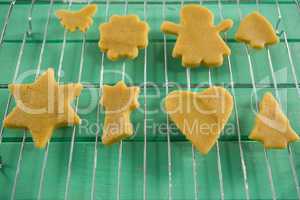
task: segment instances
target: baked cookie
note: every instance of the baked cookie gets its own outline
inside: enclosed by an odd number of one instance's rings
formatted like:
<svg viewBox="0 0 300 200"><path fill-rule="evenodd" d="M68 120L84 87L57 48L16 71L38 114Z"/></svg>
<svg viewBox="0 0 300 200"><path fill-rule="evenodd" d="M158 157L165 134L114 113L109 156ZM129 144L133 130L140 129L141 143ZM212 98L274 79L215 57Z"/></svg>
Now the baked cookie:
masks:
<svg viewBox="0 0 300 200"><path fill-rule="evenodd" d="M80 123L80 119L69 103L81 94L82 84L74 84L60 85L55 81L53 69L48 69L45 73L40 76L33 84L13 84L9 85L9 89L16 101L16 106L7 116L4 121L4 127L11 128L23 128L28 130L31 132L34 144L38 148L43 148L51 137L55 128L71 125L76 125Z"/></svg>
<svg viewBox="0 0 300 200"><path fill-rule="evenodd" d="M223 55L230 55L231 52L230 49L223 40L220 35L220 32L225 31L231 28L233 24L232 20L227 19L223 21L216 27L213 23L214 18L212 12L208 9L204 7L197 5L187 5L182 8L180 15L181 19L180 24L175 24L171 22L164 22L161 27L162 32L169 34L173 34L177 36L177 40L174 48L172 53L173 57L182 57L182 65L185 67L196 67L202 64L209 67L215 67L223 65Z"/></svg>
<svg viewBox="0 0 300 200"><path fill-rule="evenodd" d="M242 20L238 29L235 35L235 37L237 41L244 42L248 44L253 48L260 49L264 48L267 45L271 45L275 44L279 42L279 38L278 38L274 29L273 28L272 24L262 15L258 12L253 12L247 16Z"/></svg>
<svg viewBox="0 0 300 200"><path fill-rule="evenodd" d="M299 137L296 133L292 128L288 119L281 110L280 106L276 100L271 93L267 92L264 96L260 104L259 109L259 113L257 113L255 121L255 125L249 137L251 139L261 141L266 148L286 148L288 143L295 141L299 139Z"/></svg>
<svg viewBox="0 0 300 200"><path fill-rule="evenodd" d="M127 87L123 81L119 81L115 86L104 85L102 93L103 95L100 102L105 109L105 117L103 129L102 140L102 144L109 145L118 142L118 141L130 136L133 134L133 127L130 121L130 115L132 111L139 107L138 97L139 93L139 87Z"/></svg>
<svg viewBox="0 0 300 200"><path fill-rule="evenodd" d="M146 48L148 44L148 36L149 28L147 23L140 20L138 16L134 15L122 16L115 15L110 18L109 23L104 23L99 26L100 36L99 46L102 52L107 52L107 56L110 60L114 61L125 57L131 59L135 59L138 55L138 48Z"/></svg>
<svg viewBox="0 0 300 200"><path fill-rule="evenodd" d="M233 106L233 98L228 91L221 87L211 87L202 92L178 91L171 92L165 99L165 109L170 118L180 130L185 135L187 139L191 141L195 148L203 154L207 154L216 142L220 135L231 114Z"/></svg>
<svg viewBox="0 0 300 200"><path fill-rule="evenodd" d="M90 4L78 11L60 10L59 9L56 13L56 15L60 21L60 22L64 28L71 32L74 32L77 28L82 32L86 32L88 28L92 25L93 21L92 17L95 15L97 8L98 7L94 4Z"/></svg>

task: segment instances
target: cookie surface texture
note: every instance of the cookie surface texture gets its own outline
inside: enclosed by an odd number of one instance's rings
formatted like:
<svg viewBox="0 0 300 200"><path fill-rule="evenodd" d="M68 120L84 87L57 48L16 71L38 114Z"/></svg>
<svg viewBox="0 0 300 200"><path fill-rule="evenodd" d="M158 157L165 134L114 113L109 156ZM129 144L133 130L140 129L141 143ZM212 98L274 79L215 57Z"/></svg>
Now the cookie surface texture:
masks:
<svg viewBox="0 0 300 200"><path fill-rule="evenodd" d="M101 24L99 27L100 35L99 47L102 52L107 52L107 56L110 60L115 61L121 58L126 58L133 59L137 57L139 49L147 47L148 43L148 36L149 28L147 23L140 20L138 16L134 15L122 16L115 15L110 18L108 23Z"/></svg>
<svg viewBox="0 0 300 200"><path fill-rule="evenodd" d="M242 42L249 44L252 48L259 49L261 49L268 45L272 45L278 43L279 39L271 23L262 15L258 12L253 12L247 16L242 20L238 29L235 35L236 40Z"/></svg>
<svg viewBox="0 0 300 200"><path fill-rule="evenodd" d="M74 99L80 95L82 88L82 84L72 84L60 85L55 81L53 69L48 69L48 71L43 74L32 84L12 84L8 86L11 93L16 101L16 106L7 116L4 121L4 126L8 128L23 128L29 130L32 135L33 141L37 148L43 148L51 137L55 128L57 128L69 125L76 125L80 123L80 119L70 104Z"/></svg>
<svg viewBox="0 0 300 200"><path fill-rule="evenodd" d="M103 130L102 139L102 143L108 145L115 143L125 138L133 135L133 126L130 120L130 116L132 111L139 107L138 96L140 91L139 87L127 87L123 81L119 81L116 85L112 86L106 85L103 86L102 97L100 101L101 105L105 108L105 116Z"/></svg>
<svg viewBox="0 0 300 200"><path fill-rule="evenodd" d="M220 36L220 31L225 31L231 28L233 24L232 20L227 19L223 21L218 25L216 27L213 23L214 17L211 11L204 7L197 5L192 4L182 7L180 14L180 24L176 24L171 22L164 22L161 26L162 32L169 34L173 34L177 36L176 43L172 53L173 57L181 57L182 61L182 65L185 67L196 67L202 64L209 67L215 67L223 65L223 55L230 55L231 51L230 49Z"/></svg>
<svg viewBox="0 0 300 200"><path fill-rule="evenodd" d="M289 121L282 111L279 104L276 100L271 93L267 92L264 96L260 104L259 109L259 113L257 113L255 121L255 125L249 137L251 139L261 141L266 148L286 148L288 143L295 141L299 139L299 137L296 133L292 128Z"/></svg>
<svg viewBox="0 0 300 200"><path fill-rule="evenodd" d="M78 11L60 10L59 9L56 13L56 15L60 21L61 25L66 29L71 32L77 31L75 30L78 29L82 32L86 32L91 25L92 25L93 21L92 17L94 16L97 10L97 6L94 4L90 4Z"/></svg>
<svg viewBox="0 0 300 200"><path fill-rule="evenodd" d="M228 91L221 87L211 87L202 92L180 91L171 92L165 99L165 109L170 118L186 137L194 146L198 150L203 154L207 154L216 142L229 118L233 107L233 98Z"/></svg>

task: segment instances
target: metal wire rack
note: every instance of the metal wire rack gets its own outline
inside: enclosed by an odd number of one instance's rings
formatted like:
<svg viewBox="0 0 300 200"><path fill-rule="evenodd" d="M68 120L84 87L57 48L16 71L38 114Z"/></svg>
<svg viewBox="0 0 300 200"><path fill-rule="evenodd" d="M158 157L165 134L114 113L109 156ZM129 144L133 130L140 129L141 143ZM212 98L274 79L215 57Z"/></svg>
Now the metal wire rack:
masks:
<svg viewBox="0 0 300 200"><path fill-rule="evenodd" d="M219 0L207 1L166 1L146 1L111 1L91 1L104 7L102 20L107 21L110 13L114 13L115 9L110 9L110 5L117 5L119 14L127 14L131 6L142 6L133 8L136 12L144 11L141 15L146 22L149 18L149 14L154 18L158 11L153 9L159 8L161 13L158 23L168 19L167 8L169 6L178 13L178 9L186 3L197 3L211 6L215 11L215 16L221 20L225 18L224 11L224 6L237 9L237 20L241 20L244 14L241 4L260 11L265 14L266 6L262 10L261 5L269 5L275 8L276 15L275 24L276 30L281 39L281 50L287 57L288 70L290 70L292 81L288 80L282 83L277 80L272 49L266 48L266 54L262 54L268 65L260 65L268 70L271 80L268 84L257 83L254 60L255 54L245 45L237 43L241 54L245 56L249 71L248 77L249 83L240 83L234 75L235 65L232 61L235 51L226 58L226 63L223 67L226 73L229 78L224 81L213 82L214 70L199 70L195 72L188 69L177 74L186 76L178 81L188 90L192 90L214 85L223 85L229 89L234 97L234 112L232 121L235 125L235 136L231 138L221 137L216 146L216 156L201 157L190 144L180 137L174 137L171 133L171 124L167 115L163 115L166 123L165 134L161 140L149 136L148 122L149 118L148 110L153 100L148 96L151 92L152 87L148 80L149 74L154 66L149 64L154 58L149 56L149 47L145 49L140 57L144 58L137 64L142 64L141 81L137 81L141 86L144 112L137 120L142 121L143 126L139 131L143 136L120 142L117 151L108 150L106 157L98 151L106 151L100 143L101 130L97 128L94 136L81 139L76 136L78 126L66 131L71 133L70 137L62 138L55 138L48 143L44 151L39 152L37 160L39 170L36 176L37 180L25 180L34 182L35 190L21 189L27 187L24 183L20 184L20 174L26 166L24 162L27 154L34 150L24 151L26 143L31 142L25 130L22 136L9 137L6 129L1 124L0 135L0 156L4 158L0 160L0 182L4 187L0 195L1 199L105 199L197 199L201 198L210 199L248 199L259 198L270 199L285 198L300 199L299 176L299 162L294 155L299 151L298 142L294 145L289 145L287 150L282 150L284 156L279 159L283 163L284 173L274 172L274 168L278 170L274 162L274 152L262 148L257 142L249 141L245 137L249 133L242 133L243 126L241 122L242 118L240 114L237 90L244 89L249 93L253 92L256 111L259 100L258 89L262 88L274 91L277 98L284 107L280 93L281 89L292 90L298 102L300 98L299 83L297 77L300 71L296 69L296 64L290 42L298 42L298 37L290 39L286 30L284 20L281 9L282 5L294 6L299 10L299 2L287 0L264 1L223 1ZM57 48L60 52L57 72L58 82L63 78L64 61L69 58L65 55L67 43L78 43L80 47L79 68L75 82L83 83L85 87L97 90L99 99L104 81L107 62L103 53L100 56L97 82L83 80L83 72L87 55L87 43L97 43L97 39L87 39L88 33L73 37L70 33L64 31L61 39L49 39L50 22L56 5L70 9L78 1L18 1L14 0L10 1L2 0L0 6L5 6L6 10L3 20L0 38L0 50L5 48L6 43L19 45L16 65L14 69L13 77L10 82L16 82L20 73L25 53L26 45L36 43L40 46L35 74L35 78L39 75L44 61L46 47L50 40L62 45ZM142 143L141 153L142 163L142 172L135 178L138 183L133 185L140 187L131 191L124 191L123 187L128 190L130 186L129 180L122 179L124 162L130 152L124 152L124 143L131 145L135 140L138 146ZM174 41L165 35L161 34L159 39L150 36L150 43L155 43L161 48L163 72L160 80L162 96L167 95L172 87L169 74L172 67L179 64L170 61L170 50ZM49 157L59 149L56 143L63 143L67 155L65 165L51 166L55 168L63 167L67 169L62 178L63 189L50 194L54 181L46 186L46 175L57 176L62 174L56 174L48 167ZM80 160L74 163L76 147L76 143L82 143L93 147L86 153L93 158L88 162L93 166L86 170L91 171L88 179L78 178L74 168L82 165ZM21 23L27 24L21 39L14 39L15 35L7 36L13 15L18 15L14 10L18 5L27 7L28 15ZM258 165L258 171L265 169L267 174L259 174L258 180L267 178L268 185L260 185L259 180L256 186L253 182L254 172L249 170L249 155L256 151L249 147L248 143L253 144L259 152L257 158L252 158L252 163L257 159L263 160ZM233 166L225 162L228 157L228 145L238 145L234 151L241 174L236 176L237 183L233 186L227 171ZM45 19L40 19L44 25L41 40L35 38L36 28L33 22L35 9L42 6L47 8L47 14ZM6 91L4 101L1 98L2 117L6 116L12 106L13 98ZM124 61L113 65L120 65L121 77L114 77L118 80L126 80L126 71L135 64L128 61ZM158 153L166 155L160 159L154 160L150 153L156 150L148 146L159 143L164 151ZM115 182L107 184L98 182L103 178L104 173L110 174L109 166L114 172ZM163 173L165 180L160 179L151 173L153 166L159 166L162 161L166 166L158 173ZM207 83L196 84L192 79L194 74L200 74L207 77ZM96 124L100 124L102 116L102 108L97 103L95 115ZM211 184L202 179L203 174L211 174L216 177L217 182ZM116 162L116 168L105 163L113 155L117 155ZM183 156L184 167L180 168L175 167L179 161L173 161L179 155ZM214 186L211 193L207 191L209 187L203 187L203 180L210 186ZM290 184L285 187L278 186L278 179ZM210 160L209 168L205 169L203 164L206 159ZM186 179L180 170L191 172ZM7 82L0 85L2 90L7 90ZM260 191L256 187L262 187L269 188L257 195ZM125 173L127 178L129 173L136 173L140 170L134 167L134 171ZM232 43L234 41L225 33L224 38ZM75 104L76 112L81 98L77 98ZM210 171L210 167L216 165L216 174ZM16 156L16 162L10 163L11 155ZM177 142L185 145L186 149L178 148ZM162 189L158 192L156 186L149 183L157 183ZM86 182L87 188L80 186L80 181ZM297 113L295 120L299 120L300 113ZM91 2L79 2L80 6ZM8 177L6 177L6 168L9 168ZM96 174L103 170L102 176ZM34 174L26 169L27 174ZM72 178L76 180L72 186ZM104 190L96 185L104 186ZM107 164L106 168L98 169ZM51 153L51 147L56 151ZM285 173L292 173L288 177ZM101 165L98 159L102 159ZM132 191L134 194L128 196Z"/></svg>

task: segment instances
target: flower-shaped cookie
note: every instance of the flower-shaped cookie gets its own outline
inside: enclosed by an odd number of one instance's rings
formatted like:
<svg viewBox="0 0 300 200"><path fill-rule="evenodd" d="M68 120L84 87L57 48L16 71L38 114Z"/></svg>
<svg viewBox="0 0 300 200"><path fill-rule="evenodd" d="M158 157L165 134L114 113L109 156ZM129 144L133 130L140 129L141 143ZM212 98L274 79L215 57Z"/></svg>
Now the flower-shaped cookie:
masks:
<svg viewBox="0 0 300 200"><path fill-rule="evenodd" d="M101 24L99 27L100 35L99 47L103 52L107 52L107 55L109 59L114 61L124 57L131 59L137 58L138 54L138 48L146 48L148 44L148 35L149 29L147 23L140 21L139 17L134 15L120 16L115 15L110 18L108 23Z"/></svg>
<svg viewBox="0 0 300 200"><path fill-rule="evenodd" d="M299 139L299 137L296 133L292 128L289 121L282 111L281 112L280 106L272 94L268 92L264 96L262 101L260 104L260 109L256 116L255 125L249 137L251 139L260 141L264 144L265 148L286 148L288 143L295 141Z"/></svg>
<svg viewBox="0 0 300 200"><path fill-rule="evenodd" d="M182 57L182 65L185 67L196 67L202 64L210 67L222 65L223 61L223 55L229 55L231 52L229 48L220 36L220 31L225 31L232 27L233 21L228 19L223 21L216 27L213 23L213 15L211 11L201 6L197 5L186 5L181 10L181 19L180 24L175 24L171 22L164 22L161 27L161 30L166 33L171 34L178 36L175 46L173 50L173 57Z"/></svg>
<svg viewBox="0 0 300 200"><path fill-rule="evenodd" d="M74 32L77 28L82 32L86 32L88 28L92 25L93 21L92 16L94 16L96 12L97 8L98 7L94 4L90 4L78 11L60 10L59 9L56 13L56 15L60 21L63 27L71 32Z"/></svg>

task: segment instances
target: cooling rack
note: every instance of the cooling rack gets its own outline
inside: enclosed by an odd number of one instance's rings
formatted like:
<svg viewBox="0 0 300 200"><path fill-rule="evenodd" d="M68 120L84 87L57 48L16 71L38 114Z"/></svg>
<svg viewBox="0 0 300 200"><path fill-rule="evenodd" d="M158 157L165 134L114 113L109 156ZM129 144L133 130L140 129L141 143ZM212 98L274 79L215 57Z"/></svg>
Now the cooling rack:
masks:
<svg viewBox="0 0 300 200"><path fill-rule="evenodd" d="M300 146L298 142L292 144L285 150L265 150L261 144L247 139L253 125L257 103L266 91L271 91L276 96L296 131L300 132L300 93L298 80L300 60L300 26L299 2L291 0L233 1L156 0L94 1L17 1L0 0L0 121L13 108L14 102L7 89L8 84L14 82L32 82L40 72L50 67L55 68L58 82L80 82L85 86L82 95L75 101L74 106L83 120L82 126L58 129L45 149L40 151L34 148L29 134L24 131L4 129L1 121L0 138L0 199L243 199L300 199L299 182ZM218 142L207 156L200 155L178 131L160 108L160 104L167 93L178 88L199 91L212 85L220 85L228 89L234 97L234 111ZM159 30L162 20L178 21L180 6L190 3L203 4L215 13L215 24L225 18L232 18L236 24L224 37L232 50L232 55L225 58L223 67L216 69L199 68L190 70L182 68L179 61L170 56L175 41L174 37L164 35ZM136 85L141 87L140 103L142 108L133 113L132 119L135 129L135 136L110 147L106 147L101 144L101 128L96 127L103 122L103 111L98 102L103 84L113 84L122 79L130 85ZM141 52L135 61L110 62L98 49L98 24L105 22L113 14L123 15L127 13L137 14L150 24L149 47ZM235 41L233 37L241 18L254 10L258 10L271 21L280 37L280 44L261 51L254 51ZM86 34L76 33L69 33L63 30L54 16L54 10L62 8L77 9L90 2L98 4L98 11L94 19L95 23Z"/></svg>

